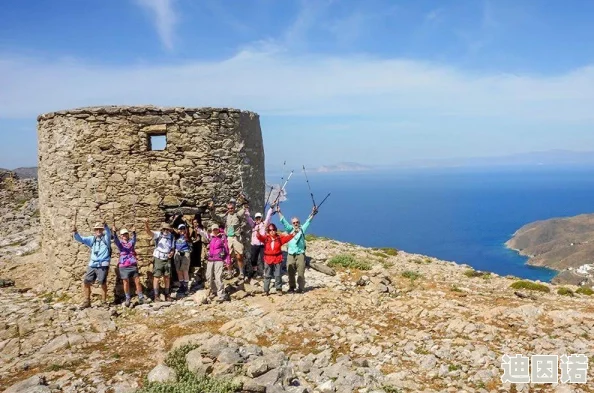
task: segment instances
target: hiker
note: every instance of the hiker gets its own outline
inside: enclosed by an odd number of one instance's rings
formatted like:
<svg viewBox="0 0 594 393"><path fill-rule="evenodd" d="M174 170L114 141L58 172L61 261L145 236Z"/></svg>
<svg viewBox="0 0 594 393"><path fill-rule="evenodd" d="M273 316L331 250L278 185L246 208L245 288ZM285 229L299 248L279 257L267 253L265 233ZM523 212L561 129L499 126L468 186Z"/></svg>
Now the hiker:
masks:
<svg viewBox="0 0 594 393"><path fill-rule="evenodd" d="M145 222L145 227L146 233L155 241L155 248L153 254L153 283L154 299L157 303L159 300L160 278L163 278L164 292L166 301L171 301L170 292L170 284L171 268L170 259L173 257L175 248L175 240L170 225L166 223L161 224L160 232L152 231L150 230L148 217Z"/></svg>
<svg viewBox="0 0 594 393"><path fill-rule="evenodd" d="M232 257L234 256L237 261L240 279L245 279L245 273L243 257L244 247L242 243L242 238L241 229L245 213L244 209L237 210L235 201L233 200L227 203L227 210L226 217L217 215L214 206L214 202L210 202L209 207L212 220L216 222L225 224L225 232L227 239L229 250L229 256ZM233 277L233 266L231 263L228 267L229 274Z"/></svg>
<svg viewBox="0 0 594 393"><path fill-rule="evenodd" d="M281 224L287 232L300 230L298 234L288 243L287 258L287 269L289 281L289 292L293 292L302 293L305 289L305 257L306 245L305 234L312 220L317 213L317 209L315 206L306 221L302 226L298 217L293 217L290 224L282 214L279 205L276 210L279 215ZM297 287L295 280L297 274Z"/></svg>
<svg viewBox="0 0 594 393"><path fill-rule="evenodd" d="M181 224L185 225L188 229L189 225L183 216L183 212L178 208L175 212L171 213L166 213L166 218L165 222L171 226L173 237L177 240L179 236L176 230ZM181 277L178 276L178 272L175 266L175 256L169 259L171 267L170 270L170 287L172 291L174 287L175 288L179 288L181 284Z"/></svg>
<svg viewBox="0 0 594 393"><path fill-rule="evenodd" d="M174 258L175 268L180 281L180 285L179 290L182 294L187 295L189 291L189 278L190 258L190 254L192 250L192 247L188 229L185 224L180 224L176 232L178 235L175 241L175 254Z"/></svg>
<svg viewBox="0 0 594 393"><path fill-rule="evenodd" d="M130 279L133 279L135 286L139 304L144 304L144 297L140 280L137 263L137 255L135 249L137 236L136 235L135 227L131 227L132 237L126 228L122 228L119 233L119 237L114 235L114 242L120 253L118 265L120 276L123 282L123 286L125 294L125 306L129 308L131 304ZM115 224L111 231L115 234L117 234L117 230Z"/></svg>
<svg viewBox="0 0 594 393"><path fill-rule="evenodd" d="M264 245L264 263L265 267L264 276L264 295L268 297L271 278L274 276L276 292L278 295L282 295L282 280L281 265L283 258L281 247L293 239L299 231L299 229L288 235L278 235L277 228L274 224L270 224L266 227L267 231L267 235L262 235L258 232L256 232L256 236Z"/></svg>
<svg viewBox="0 0 594 393"><path fill-rule="evenodd" d="M268 211L264 220L262 220L262 213L255 213L253 220L247 207L245 213L248 224L252 229L251 238L251 257L250 261L252 268L251 278L255 277L256 275L263 276L263 266L259 266L260 257L263 252L264 246L262 242L257 238L257 232L264 236L266 235L266 228L270 221L273 211L272 206Z"/></svg>
<svg viewBox="0 0 594 393"><path fill-rule="evenodd" d="M226 300L223 282L224 261L229 254L229 250L218 224L213 224L211 227L211 233L209 234L205 231L200 232L209 240L206 279L209 284L209 298L217 297L217 302L222 302Z"/></svg>
<svg viewBox="0 0 594 393"><path fill-rule="evenodd" d="M111 256L111 232L104 220L103 223L96 223L93 228L94 234L91 236L82 237L77 231L76 225L74 225L72 230L74 240L85 245L91 249L90 258L88 265L87 271L83 279L83 292L85 299L81 306L83 308L87 308L91 306L91 285L95 282L100 283L102 290L102 300L103 304L107 304L107 279Z"/></svg>

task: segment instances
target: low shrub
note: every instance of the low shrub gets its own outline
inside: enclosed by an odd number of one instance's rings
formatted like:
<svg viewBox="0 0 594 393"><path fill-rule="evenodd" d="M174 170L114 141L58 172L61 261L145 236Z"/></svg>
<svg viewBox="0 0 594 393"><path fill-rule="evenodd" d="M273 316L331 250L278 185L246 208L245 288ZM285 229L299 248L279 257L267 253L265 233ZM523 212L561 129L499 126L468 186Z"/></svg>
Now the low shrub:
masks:
<svg viewBox="0 0 594 393"><path fill-rule="evenodd" d="M412 271L406 271L402 273L402 277L410 279L412 281L414 281L422 277L422 276L420 273Z"/></svg>
<svg viewBox="0 0 594 393"><path fill-rule="evenodd" d="M591 289L593 288L585 287L581 287L577 289L575 293L583 295L590 296L594 294L594 290Z"/></svg>
<svg viewBox="0 0 594 393"><path fill-rule="evenodd" d="M557 293L558 295L574 297L574 292L570 289L568 288L562 287L558 289Z"/></svg>
<svg viewBox="0 0 594 393"><path fill-rule="evenodd" d="M514 289L524 289L533 291L537 291L541 292L548 293L550 292L550 288L548 286L530 281L524 280L520 280L513 283L512 283L510 287Z"/></svg>
<svg viewBox="0 0 594 393"><path fill-rule="evenodd" d="M467 269L463 274L468 277L471 278L481 278L486 279L490 278L491 274L491 273L488 272L476 271L472 269Z"/></svg>
<svg viewBox="0 0 594 393"><path fill-rule="evenodd" d="M166 365L174 369L177 373L177 382L163 383L158 382L150 383L145 380L145 386L135 392L138 393L176 393L199 392L209 392L232 393L240 391L242 385L232 382L231 380L214 378L209 376L198 376L188 370L185 359L186 355L198 346L195 345L186 345L176 349L169 353L165 361Z"/></svg>
<svg viewBox="0 0 594 393"><path fill-rule="evenodd" d="M394 248L392 248L385 247L379 249L387 255L390 256L397 256L398 254L398 250Z"/></svg>
<svg viewBox="0 0 594 393"><path fill-rule="evenodd" d="M332 267L336 267L337 266L345 268L363 270L371 270L372 266L369 262L363 261L356 259L353 255L347 254L340 254L342 255L337 255L333 257L328 261L328 265Z"/></svg>

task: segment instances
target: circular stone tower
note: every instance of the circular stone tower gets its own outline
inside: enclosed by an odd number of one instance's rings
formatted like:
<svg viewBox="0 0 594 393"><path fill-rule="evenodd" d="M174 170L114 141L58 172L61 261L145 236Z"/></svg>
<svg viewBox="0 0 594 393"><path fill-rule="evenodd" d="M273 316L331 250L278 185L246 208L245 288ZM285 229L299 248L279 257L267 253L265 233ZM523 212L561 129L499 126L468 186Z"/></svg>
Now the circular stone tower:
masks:
<svg viewBox="0 0 594 393"><path fill-rule="evenodd" d="M156 230L165 219L166 213L181 207L186 214L200 211L214 198L220 215L225 201L238 196L242 189L250 200L252 211L262 210L265 190L263 144L258 114L227 108L175 108L107 106L75 109L45 114L38 117L39 169L39 199L42 230L42 246L46 271L42 276L43 284L50 290L63 290L79 286L89 258L89 250L72 239L72 227L75 223L81 235L91 235L92 225L103 217L111 227L115 223L118 228L136 226L141 273L147 272L151 261L152 247L144 230L144 219L149 218L151 229ZM118 252L113 252L110 275L113 284Z"/></svg>

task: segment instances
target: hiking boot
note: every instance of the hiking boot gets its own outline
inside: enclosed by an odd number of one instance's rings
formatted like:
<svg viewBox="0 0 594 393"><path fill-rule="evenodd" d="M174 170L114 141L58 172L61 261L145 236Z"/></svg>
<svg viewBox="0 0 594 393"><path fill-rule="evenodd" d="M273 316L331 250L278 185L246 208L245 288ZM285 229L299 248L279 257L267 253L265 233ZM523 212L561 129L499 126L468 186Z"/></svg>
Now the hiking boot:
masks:
<svg viewBox="0 0 594 393"><path fill-rule="evenodd" d="M263 294L262 295L266 297L269 296L269 292L263 292Z"/></svg>
<svg viewBox="0 0 594 393"><path fill-rule="evenodd" d="M289 288L288 291L288 293L294 293L295 292L295 288Z"/></svg>
<svg viewBox="0 0 594 393"><path fill-rule="evenodd" d="M144 297L141 298L140 296L138 299L138 305L143 305L145 302L146 301Z"/></svg>
<svg viewBox="0 0 594 393"><path fill-rule="evenodd" d="M125 301L124 306L128 308L131 306L131 298L126 298Z"/></svg>
<svg viewBox="0 0 594 393"><path fill-rule="evenodd" d="M283 295L283 291L281 290L279 290L275 293L279 296L282 296Z"/></svg>
<svg viewBox="0 0 594 393"><path fill-rule="evenodd" d="M301 294L304 292L302 289L298 289L294 291L296 292L294 293Z"/></svg>
<svg viewBox="0 0 594 393"><path fill-rule="evenodd" d="M222 303L226 301L226 299L222 298L216 298L216 302L218 303Z"/></svg>
<svg viewBox="0 0 594 393"><path fill-rule="evenodd" d="M84 300L80 306L80 309L84 309L92 307L91 306L91 301L89 300L85 300L85 302Z"/></svg>
<svg viewBox="0 0 594 393"><path fill-rule="evenodd" d="M168 302L173 302L174 300L170 295L166 295L165 297L165 301Z"/></svg>

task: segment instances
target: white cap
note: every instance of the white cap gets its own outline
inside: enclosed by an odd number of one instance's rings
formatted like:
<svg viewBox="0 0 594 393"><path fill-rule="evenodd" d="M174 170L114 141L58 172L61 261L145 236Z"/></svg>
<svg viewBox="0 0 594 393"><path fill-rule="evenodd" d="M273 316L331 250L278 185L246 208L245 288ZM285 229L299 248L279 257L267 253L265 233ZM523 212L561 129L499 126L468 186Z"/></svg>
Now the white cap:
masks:
<svg viewBox="0 0 594 393"><path fill-rule="evenodd" d="M129 233L127 229L123 228L122 228L119 233L120 233L120 235L128 234Z"/></svg>
<svg viewBox="0 0 594 393"><path fill-rule="evenodd" d="M256 213L254 217L257 218L262 218L262 214L260 213Z"/></svg>
<svg viewBox="0 0 594 393"><path fill-rule="evenodd" d="M178 229L186 228L186 225L184 224L180 224L178 227Z"/></svg>

